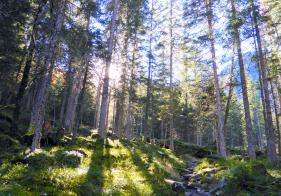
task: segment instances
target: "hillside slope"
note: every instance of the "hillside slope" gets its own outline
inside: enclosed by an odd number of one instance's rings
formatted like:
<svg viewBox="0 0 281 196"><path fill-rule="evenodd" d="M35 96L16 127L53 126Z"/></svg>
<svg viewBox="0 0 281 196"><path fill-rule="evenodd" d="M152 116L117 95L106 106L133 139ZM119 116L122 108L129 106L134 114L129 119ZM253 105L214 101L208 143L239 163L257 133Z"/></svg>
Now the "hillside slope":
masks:
<svg viewBox="0 0 281 196"><path fill-rule="evenodd" d="M28 156L24 158L23 152L19 151L17 155L8 152L1 160L2 164L0 168L0 195L11 193L15 195L112 195L136 195L177 195L171 189L169 185L165 183L164 178L179 179L177 168L185 167L183 159L176 157L170 150L165 149L138 141L130 141L109 139L105 141L98 139L79 137L75 143L62 146L45 148L39 152Z"/></svg>

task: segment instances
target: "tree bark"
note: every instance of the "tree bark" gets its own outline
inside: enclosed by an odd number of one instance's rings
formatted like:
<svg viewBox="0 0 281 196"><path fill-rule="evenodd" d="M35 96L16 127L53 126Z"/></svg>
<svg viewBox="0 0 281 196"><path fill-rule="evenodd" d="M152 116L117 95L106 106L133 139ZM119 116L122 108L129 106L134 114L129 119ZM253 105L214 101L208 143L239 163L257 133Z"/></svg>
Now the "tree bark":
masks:
<svg viewBox="0 0 281 196"><path fill-rule="evenodd" d="M108 98L109 78L109 70L111 63L113 48L115 38L116 24L116 20L118 16L119 4L120 4L119 0L114 0L114 7L113 14L111 19L110 36L108 42L108 49L107 53L105 71L103 80L103 84L102 97L100 111L100 116L99 131L98 129L100 137L102 138L106 138L106 120L107 104Z"/></svg>
<svg viewBox="0 0 281 196"><path fill-rule="evenodd" d="M23 58L25 63L22 79L19 87L15 101L15 107L13 113L13 122L11 128L11 132L12 130L13 134L17 135L17 126L21 109L21 103L24 96L27 85L28 85L29 75L34 54L35 50L35 43L37 28L38 22L41 18L43 13L44 13L46 8L44 8L47 3L47 1L46 1L41 4L39 4L37 12L35 16L31 32L30 39L30 43L27 50L26 56ZM19 70L18 74L20 72L20 68ZM18 80L18 76L17 74L17 78Z"/></svg>
<svg viewBox="0 0 281 196"><path fill-rule="evenodd" d="M244 64L242 52L241 47L241 41L239 31L237 24L233 25L234 34L234 38L236 42L239 62L240 72L240 77L242 88L243 100L245 116L247 137L248 147L247 146L248 155L251 159L255 159L256 157L254 145L254 138L252 124L251 116L249 107L249 103L247 91L247 87L246 80ZM234 0L231 0L232 14L232 18L234 21L237 20L237 15Z"/></svg>
<svg viewBox="0 0 281 196"><path fill-rule="evenodd" d="M68 69L65 77L64 89L63 90L61 106L60 113L60 124L63 125L65 113L65 109L67 102L67 98L69 94L69 89L71 85L71 71L72 73L71 68L72 60L71 58L68 65Z"/></svg>
<svg viewBox="0 0 281 196"><path fill-rule="evenodd" d="M55 65L54 61L55 57L56 46L58 41L58 37L62 27L64 19L64 13L66 5L66 0L61 0L54 3L55 7L54 8L52 16L53 17L54 25L49 38L49 42L45 56L45 61L43 66L45 71L38 89L34 104L33 104L31 117L30 126L31 131L34 133L32 145L30 150L34 151L38 148L40 148L41 131L44 118L44 110L48 95L48 91L49 89L53 71Z"/></svg>
<svg viewBox="0 0 281 196"><path fill-rule="evenodd" d="M217 104L217 110L218 130L218 137L219 141L217 141L218 143L220 155L223 157L227 157L225 140L224 129L224 119L223 115L221 98L220 94L219 81L217 71L216 56L215 45L215 41L213 29L213 12L212 7L213 5L212 0L205 0L206 8L207 13L208 13L207 17L208 21L208 32L211 49L212 57L212 61L214 77L214 83L215 93Z"/></svg>
<svg viewBox="0 0 281 196"><path fill-rule="evenodd" d="M267 133L267 150L268 158L270 162L275 162L277 161L275 143L275 137L272 120L271 106L270 103L269 93L267 73L267 65L265 64L263 52L262 45L258 23L257 15L257 11L253 0L251 0L251 4L253 13L253 19L255 31L255 34L257 41L259 55L257 56L259 57L260 69L263 82L263 87L265 103L267 122L266 120L268 130Z"/></svg>
<svg viewBox="0 0 281 196"><path fill-rule="evenodd" d="M278 151L280 155L281 150L280 135L281 137L280 127L278 115L278 108L276 100L276 96L275 96L273 83L271 79L268 81L270 82L271 90L272 97L274 106L275 118L276 122L276 126L278 137Z"/></svg>
<svg viewBox="0 0 281 196"><path fill-rule="evenodd" d="M153 16L154 8L154 0L152 0L151 3L150 23L150 27L149 44L148 65L147 82L146 97L145 110L144 123L143 128L144 136L145 140L149 139L149 134L148 121L150 113L150 109L149 111L151 98L150 96L151 94L151 84L152 78L151 78L152 60L152 38L153 24L153 20L154 14Z"/></svg>
<svg viewBox="0 0 281 196"><path fill-rule="evenodd" d="M173 40L173 0L170 0L170 25L169 29L170 37L170 54L169 58L170 66L170 99L169 107L170 123L170 143L169 148L172 150L174 150L174 132L175 134L174 125L174 102L173 77L173 49L174 45Z"/></svg>
<svg viewBox="0 0 281 196"><path fill-rule="evenodd" d="M231 69L230 74L229 88L227 100L225 113L224 120L224 132L226 135L227 127L227 122L230 108L232 96L233 95L234 83L233 79L234 77L234 69L235 65L234 60L234 47L233 49L233 53Z"/></svg>

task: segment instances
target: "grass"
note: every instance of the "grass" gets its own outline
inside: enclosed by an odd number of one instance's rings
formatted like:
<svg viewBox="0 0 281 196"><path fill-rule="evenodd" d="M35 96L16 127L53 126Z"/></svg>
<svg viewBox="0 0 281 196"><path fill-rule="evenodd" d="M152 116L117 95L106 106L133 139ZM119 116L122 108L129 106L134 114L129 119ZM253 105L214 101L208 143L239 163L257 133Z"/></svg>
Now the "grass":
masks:
<svg viewBox="0 0 281 196"><path fill-rule="evenodd" d="M164 178L178 178L178 173L177 169L184 167L184 161L176 156L171 151L139 141L111 140L113 139L102 140L89 137L80 137L73 143L65 146L61 146L45 148L39 152L33 155L28 164L13 161L14 152L2 158L0 169L0 195L41 195L45 193L49 195L147 195L175 195L168 184L164 182ZM61 152L68 150L78 150L82 150L86 155L79 166L75 165L62 164Z"/></svg>
<svg viewBox="0 0 281 196"><path fill-rule="evenodd" d="M207 158L201 160L199 164L196 166L195 171L200 172L207 168L222 168L218 171L214 175L213 181L219 181L224 175L227 180L227 186L223 190L223 195L258 195L256 196L263 195L281 195L281 184L272 184L273 178L281 178L281 165L279 164L272 165L264 158L260 158L256 160L252 160L244 159L237 155L233 155L225 159L219 159L215 160ZM265 168L269 175L263 174L264 173L259 171Z"/></svg>
<svg viewBox="0 0 281 196"><path fill-rule="evenodd" d="M224 175L227 179L227 185L223 190L222 195L281 195L281 189L280 184L271 184L273 178L281 178L281 166L277 164L272 165L264 158L260 158L254 161L248 160L239 155L234 155L224 159L215 158L211 156L215 153L215 149L210 149L180 142L176 142L176 149L174 153L167 149L146 143L140 140L129 141L112 139L102 140L95 137L78 137L75 141L65 140L64 146L49 147L30 155L28 159L28 163L21 161L27 153L27 149L22 147L15 141L10 142L14 147L11 146L0 153L0 196L13 195L83 195L83 196L92 195L180 195L171 190L170 186L164 182L166 178L179 180L179 171L185 167L186 160L192 158L192 155L202 155L210 158L203 158L196 167L195 171L204 175L204 171L209 168L222 168L214 174L213 181L218 182ZM264 166L270 175L262 175L256 172L255 168L261 165ZM65 154L65 151L75 151L83 152L84 156L81 160L71 154Z"/></svg>

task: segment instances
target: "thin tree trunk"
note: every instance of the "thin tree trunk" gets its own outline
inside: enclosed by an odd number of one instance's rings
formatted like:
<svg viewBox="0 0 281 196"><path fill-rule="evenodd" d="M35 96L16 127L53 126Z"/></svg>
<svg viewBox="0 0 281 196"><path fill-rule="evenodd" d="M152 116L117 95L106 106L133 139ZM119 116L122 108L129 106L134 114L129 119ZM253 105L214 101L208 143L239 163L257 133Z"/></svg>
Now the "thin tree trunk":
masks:
<svg viewBox="0 0 281 196"><path fill-rule="evenodd" d="M102 81L100 80L98 84L97 91L96 99L95 108L96 109L95 112L94 127L97 129L99 126L99 111L100 105L101 93Z"/></svg>
<svg viewBox="0 0 281 196"><path fill-rule="evenodd" d="M109 78L109 70L111 63L113 48L115 38L116 24L116 20L118 16L119 4L120 3L119 0L114 0L114 7L113 14L111 19L110 36L108 42L108 49L107 53L105 71L103 81L102 99L101 102L100 113L99 133L99 134L101 137L102 138L106 138L106 122L107 102L108 98Z"/></svg>
<svg viewBox="0 0 281 196"><path fill-rule="evenodd" d="M78 130L80 126L83 121L82 122L83 108L84 96L85 96L87 80L88 80L89 64L89 59L87 59L86 64L85 72L84 74L82 86L82 89L78 99L78 102L77 113L80 117L77 118L77 128Z"/></svg>
<svg viewBox="0 0 281 196"><path fill-rule="evenodd" d="M234 68L235 64L234 59L234 50L233 48L233 53L231 69L230 74L229 88L227 100L225 113L224 120L224 132L226 136L227 126L227 122L230 108L232 96L233 95L234 83L233 79L234 77Z"/></svg>
<svg viewBox="0 0 281 196"><path fill-rule="evenodd" d="M170 123L170 143L169 148L172 150L174 150L174 131L175 133L174 126L174 103L173 98L174 100L173 83L173 49L174 45L173 40L173 0L170 0L170 25L169 29L170 37L170 55L169 59L170 65L170 99L169 107Z"/></svg>
<svg viewBox="0 0 281 196"><path fill-rule="evenodd" d="M217 104L217 108L218 128L218 137L219 141L217 141L218 143L220 155L223 157L227 157L225 141L224 128L224 119L223 115L221 98L220 94L219 81L217 72L216 55L215 46L215 42L213 28L213 15L212 4L213 6L212 0L205 0L206 7L208 22L208 31L211 48L212 58L213 69L214 77L214 83L215 93Z"/></svg>
<svg viewBox="0 0 281 196"><path fill-rule="evenodd" d="M281 150L280 135L281 137L280 127L278 115L278 107L276 101L276 97L274 91L274 87L272 83L272 81L270 78L269 83L270 81L271 91L272 96L274 107L275 116L276 120L275 118L276 122L276 125L278 137L278 151L280 155Z"/></svg>
<svg viewBox="0 0 281 196"><path fill-rule="evenodd" d="M109 110L111 99L111 87L109 91L109 96L108 100L107 107L106 122L106 129L108 129L108 124L109 114Z"/></svg>
<svg viewBox="0 0 281 196"><path fill-rule="evenodd" d="M256 157L254 145L254 138L252 124L248 98L245 71L243 57L241 47L241 41L239 31L237 26L234 26L234 36L236 43L239 62L240 72L240 76L242 88L243 100L245 116L247 137L248 147L247 146L248 155L251 159L255 159ZM235 8L234 0L231 0L232 14L232 19L235 20L237 19L236 6Z"/></svg>
<svg viewBox="0 0 281 196"><path fill-rule="evenodd" d="M148 122L148 121L150 110L149 111L150 105L151 85L151 80L152 60L152 38L153 24L153 20L154 14L153 16L154 8L154 0L151 0L151 5L150 22L150 27L149 44L149 48L148 61L149 59L148 66L147 86L146 93L146 103L145 108L144 125L144 136L145 140L148 139L149 139Z"/></svg>

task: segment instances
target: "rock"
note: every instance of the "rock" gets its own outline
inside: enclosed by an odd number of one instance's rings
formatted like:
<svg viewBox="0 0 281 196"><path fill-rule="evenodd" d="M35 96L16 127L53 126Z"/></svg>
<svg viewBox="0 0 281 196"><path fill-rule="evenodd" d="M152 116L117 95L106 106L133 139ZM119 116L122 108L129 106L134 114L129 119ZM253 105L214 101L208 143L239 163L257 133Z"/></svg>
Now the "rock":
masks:
<svg viewBox="0 0 281 196"><path fill-rule="evenodd" d="M197 173L195 173L189 178L193 181L197 181L201 179L202 177L202 175Z"/></svg>
<svg viewBox="0 0 281 196"><path fill-rule="evenodd" d="M194 187L199 188L199 189L206 188L207 185L206 184L202 184L199 182L191 182L187 185Z"/></svg>
<svg viewBox="0 0 281 196"><path fill-rule="evenodd" d="M193 168L197 165L198 161L196 160L191 160L187 162L187 166L190 168Z"/></svg>
<svg viewBox="0 0 281 196"><path fill-rule="evenodd" d="M47 167L52 166L55 164L55 160L53 156L52 157L49 153L42 151L36 151L38 152L33 152L24 157L24 158L21 162L28 165L33 168L43 168Z"/></svg>
<svg viewBox="0 0 281 196"><path fill-rule="evenodd" d="M198 150L192 155L198 158L204 158L209 155L211 155L210 151L204 149L200 149Z"/></svg>
<svg viewBox="0 0 281 196"><path fill-rule="evenodd" d="M189 181L190 179L193 175L194 174L184 174L186 175L182 175L181 178L182 181Z"/></svg>
<svg viewBox="0 0 281 196"><path fill-rule="evenodd" d="M225 168L221 167L219 168L205 168L200 171L200 173L205 174L214 174L219 171Z"/></svg>
<svg viewBox="0 0 281 196"><path fill-rule="evenodd" d="M185 186L185 196L191 196L195 194L196 194L197 190L198 189L192 186L186 185Z"/></svg>
<svg viewBox="0 0 281 196"><path fill-rule="evenodd" d="M212 189L211 188L210 193L212 193L212 194L223 188L227 185L226 177L225 176L221 178L218 183L214 185Z"/></svg>
<svg viewBox="0 0 281 196"><path fill-rule="evenodd" d="M194 171L194 169L192 168L183 169L185 168L181 169L179 173L181 174L179 175L192 174Z"/></svg>
<svg viewBox="0 0 281 196"><path fill-rule="evenodd" d="M90 128L84 127L82 127L78 129L78 134L83 136L86 137L91 136L93 132Z"/></svg>
<svg viewBox="0 0 281 196"><path fill-rule="evenodd" d="M263 176L268 175L266 168L263 164L257 164L253 166L253 170L256 174L261 175Z"/></svg>
<svg viewBox="0 0 281 196"><path fill-rule="evenodd" d="M280 183L281 185L281 178L277 178L273 179L273 180L271 184L276 184Z"/></svg>
<svg viewBox="0 0 281 196"><path fill-rule="evenodd" d="M211 193L205 190L197 190L197 193L202 196L211 196Z"/></svg>
<svg viewBox="0 0 281 196"><path fill-rule="evenodd" d="M184 192L185 190L185 186L184 188L183 183L179 182L174 182L172 185L172 190L178 192Z"/></svg>
<svg viewBox="0 0 281 196"><path fill-rule="evenodd" d="M72 150L70 151L61 151L56 155L57 159L58 162L60 163L64 166L73 167L78 167L81 163L84 156L87 155L84 151L82 153L82 150Z"/></svg>

